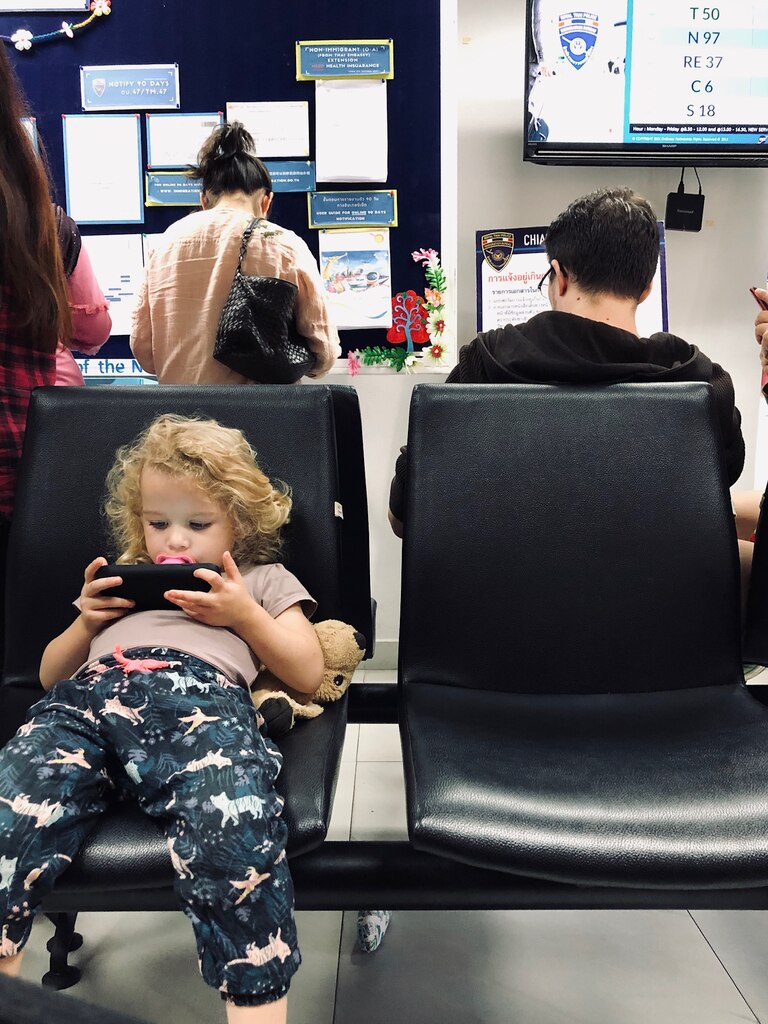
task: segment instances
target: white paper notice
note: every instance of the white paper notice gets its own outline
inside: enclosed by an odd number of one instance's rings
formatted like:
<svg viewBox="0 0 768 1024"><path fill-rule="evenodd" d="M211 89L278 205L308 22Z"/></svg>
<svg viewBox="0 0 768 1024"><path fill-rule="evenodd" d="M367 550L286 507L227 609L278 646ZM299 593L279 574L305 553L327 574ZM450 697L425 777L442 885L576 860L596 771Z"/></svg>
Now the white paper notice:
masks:
<svg viewBox="0 0 768 1024"><path fill-rule="evenodd" d="M289 102L227 102L227 122L240 121L253 137L256 153L260 158L281 157L308 157L310 152L309 145L309 104L305 101Z"/></svg>
<svg viewBox="0 0 768 1024"><path fill-rule="evenodd" d="M146 114L148 147L147 166L152 169L165 168L179 168L196 163L199 150L212 131L221 124L222 115L218 113L192 114L151 114Z"/></svg>
<svg viewBox="0 0 768 1024"><path fill-rule="evenodd" d="M142 223L144 214L141 171L139 116L133 114L63 115L67 213L80 224L111 223Z"/></svg>
<svg viewBox="0 0 768 1024"><path fill-rule="evenodd" d="M545 253L515 253L505 271L497 272L483 263L481 271L481 322L478 328L484 331L497 329L509 324L519 324L542 312L550 309L546 286L540 294L536 286L548 267L548 261ZM657 269L650 295L637 309L636 320L640 336L645 337L663 330L661 271Z"/></svg>
<svg viewBox="0 0 768 1024"><path fill-rule="evenodd" d="M392 325L391 302L392 297L389 240L389 229L375 229L370 231L360 230L341 231L319 230L320 269L327 299L335 325L339 329L382 327L388 328Z"/></svg>
<svg viewBox="0 0 768 1024"><path fill-rule="evenodd" d="M83 242L91 260L96 278L109 303L109 310L112 321L112 335L130 335L133 312L136 306L137 296L143 277L144 269L142 238L140 234L124 235L83 235Z"/></svg>
<svg viewBox="0 0 768 1024"><path fill-rule="evenodd" d="M484 258L480 263L478 283L481 291L478 329L484 331L494 330L509 324L518 324L527 320L539 313L550 309L546 291L542 295L536 287L549 265L545 252L515 252L504 269L494 269Z"/></svg>
<svg viewBox="0 0 768 1024"><path fill-rule="evenodd" d="M316 180L326 182L386 182L388 171L387 96L385 79L316 81Z"/></svg>

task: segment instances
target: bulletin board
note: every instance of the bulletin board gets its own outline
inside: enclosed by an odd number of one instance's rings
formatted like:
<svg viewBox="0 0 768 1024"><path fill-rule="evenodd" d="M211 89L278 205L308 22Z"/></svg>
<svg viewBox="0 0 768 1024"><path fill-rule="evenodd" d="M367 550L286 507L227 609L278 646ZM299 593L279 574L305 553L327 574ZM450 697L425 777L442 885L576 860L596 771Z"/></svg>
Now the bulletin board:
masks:
<svg viewBox="0 0 768 1024"><path fill-rule="evenodd" d="M305 101L309 102L311 160L314 156L315 82L296 80L296 40L353 39L393 39L395 76L387 82L389 158L387 182L382 184L318 183L317 190L397 189L397 226L390 229L392 291L424 291L424 268L410 256L415 249L441 249L440 224L440 0L389 0L381 4L366 4L356 0L295 0L286 7L234 0L112 0L111 12L71 38L61 36L22 52L3 42L24 88L48 157L58 202L66 207L62 114L82 114L79 66L179 63L180 112L225 111L227 101ZM304 238L317 258L318 232L308 227L307 192L277 193L270 218ZM59 29L63 19L74 23L83 12L5 13L12 1L0 7L0 35L11 35L22 27L35 35ZM144 225L96 225L84 227L82 234L160 233L192 209L180 207L144 207ZM385 328L340 331L343 351L385 344ZM113 336L101 352L114 358L128 356L127 336ZM145 116L141 111L142 157L146 167L147 147ZM109 159L109 152L95 153L94 159Z"/></svg>

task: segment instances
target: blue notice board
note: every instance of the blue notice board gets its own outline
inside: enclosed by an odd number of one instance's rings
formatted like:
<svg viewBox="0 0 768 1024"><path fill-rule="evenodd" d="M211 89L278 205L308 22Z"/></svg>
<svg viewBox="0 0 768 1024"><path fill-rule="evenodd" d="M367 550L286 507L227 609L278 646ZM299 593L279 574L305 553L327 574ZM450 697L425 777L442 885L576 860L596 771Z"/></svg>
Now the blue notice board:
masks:
<svg viewBox="0 0 768 1024"><path fill-rule="evenodd" d="M180 105L179 88L179 69L177 63L156 65L126 65L84 66L80 68L82 110L87 111L154 109L178 109Z"/></svg>
<svg viewBox="0 0 768 1024"><path fill-rule="evenodd" d="M315 188L315 165L313 161L288 161L266 160L265 164L270 174L273 192L312 192Z"/></svg>
<svg viewBox="0 0 768 1024"><path fill-rule="evenodd" d="M162 172L148 171L145 177L145 206L200 206L200 182L189 178L185 172Z"/></svg>
<svg viewBox="0 0 768 1024"><path fill-rule="evenodd" d="M306 80L348 78L381 78L390 79L394 78L393 59L393 39L356 39L352 40L324 40L300 41L296 43L296 76L299 81Z"/></svg>
<svg viewBox="0 0 768 1024"><path fill-rule="evenodd" d="M311 228L355 227L397 227L397 190L376 190L374 191L348 191L314 192L308 195L309 224Z"/></svg>

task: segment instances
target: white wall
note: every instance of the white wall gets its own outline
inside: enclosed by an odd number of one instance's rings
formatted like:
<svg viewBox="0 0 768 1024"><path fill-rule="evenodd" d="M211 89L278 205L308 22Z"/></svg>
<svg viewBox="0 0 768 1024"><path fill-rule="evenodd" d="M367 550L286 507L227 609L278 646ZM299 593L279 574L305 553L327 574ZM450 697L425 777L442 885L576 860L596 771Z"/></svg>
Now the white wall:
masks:
<svg viewBox="0 0 768 1024"><path fill-rule="evenodd" d="M389 488L396 458L401 445L406 441L409 402L413 385L420 381L443 381L445 376L417 377L403 374L358 375L353 382L359 396L364 427L364 438L370 521L372 594L377 601L377 649L369 667L395 668L397 656L397 638L399 634L401 542L391 531L387 519Z"/></svg>
<svg viewBox="0 0 768 1024"><path fill-rule="evenodd" d="M457 244L458 344L466 343L476 334L474 244L476 230L549 223L572 199L602 185L628 185L649 198L662 219L668 191L676 191L680 169L567 168L527 164L522 161L525 3L521 0L458 0L458 56L449 54L449 64L456 62L456 74L449 74L444 99L449 106L456 96L458 115L458 177ZM759 366L751 327L757 308L747 288L764 283L768 268L768 171L760 169L702 169L700 173L706 198L703 230L698 234L667 233L667 263L670 329L699 347L728 370L734 381L747 447L747 463L738 488L751 489L759 395ZM357 377L353 382L360 396L364 424L371 528L373 592L379 603L376 666L394 666L399 620L400 542L391 534L386 519L388 491L396 454L406 437L408 404L413 384L419 381L437 382L445 378L371 374ZM453 15L456 0L444 0L448 19ZM453 155L447 152L447 179L453 176ZM447 238L444 234L444 262L451 262ZM690 170L685 181L690 189L696 181ZM334 376L333 383L351 382L351 378ZM452 215L444 207L444 221Z"/></svg>

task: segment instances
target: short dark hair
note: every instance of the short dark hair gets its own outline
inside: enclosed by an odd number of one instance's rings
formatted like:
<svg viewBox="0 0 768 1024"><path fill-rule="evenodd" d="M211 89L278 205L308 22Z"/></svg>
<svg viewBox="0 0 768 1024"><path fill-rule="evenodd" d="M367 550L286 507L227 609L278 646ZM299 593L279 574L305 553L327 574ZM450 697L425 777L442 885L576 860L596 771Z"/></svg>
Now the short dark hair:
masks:
<svg viewBox="0 0 768 1024"><path fill-rule="evenodd" d="M656 215L647 200L626 187L597 190L572 202L550 225L546 240L547 257L558 260L562 268L584 290L593 294L607 293L638 300L653 278L657 266L660 243Z"/></svg>
<svg viewBox="0 0 768 1024"><path fill-rule="evenodd" d="M189 174L191 178L201 180L202 191L215 199L226 193L241 192L251 196L262 188L268 193L272 192L271 176L265 164L256 156L253 139L242 123L237 121L216 127L200 149L197 164L190 167Z"/></svg>

